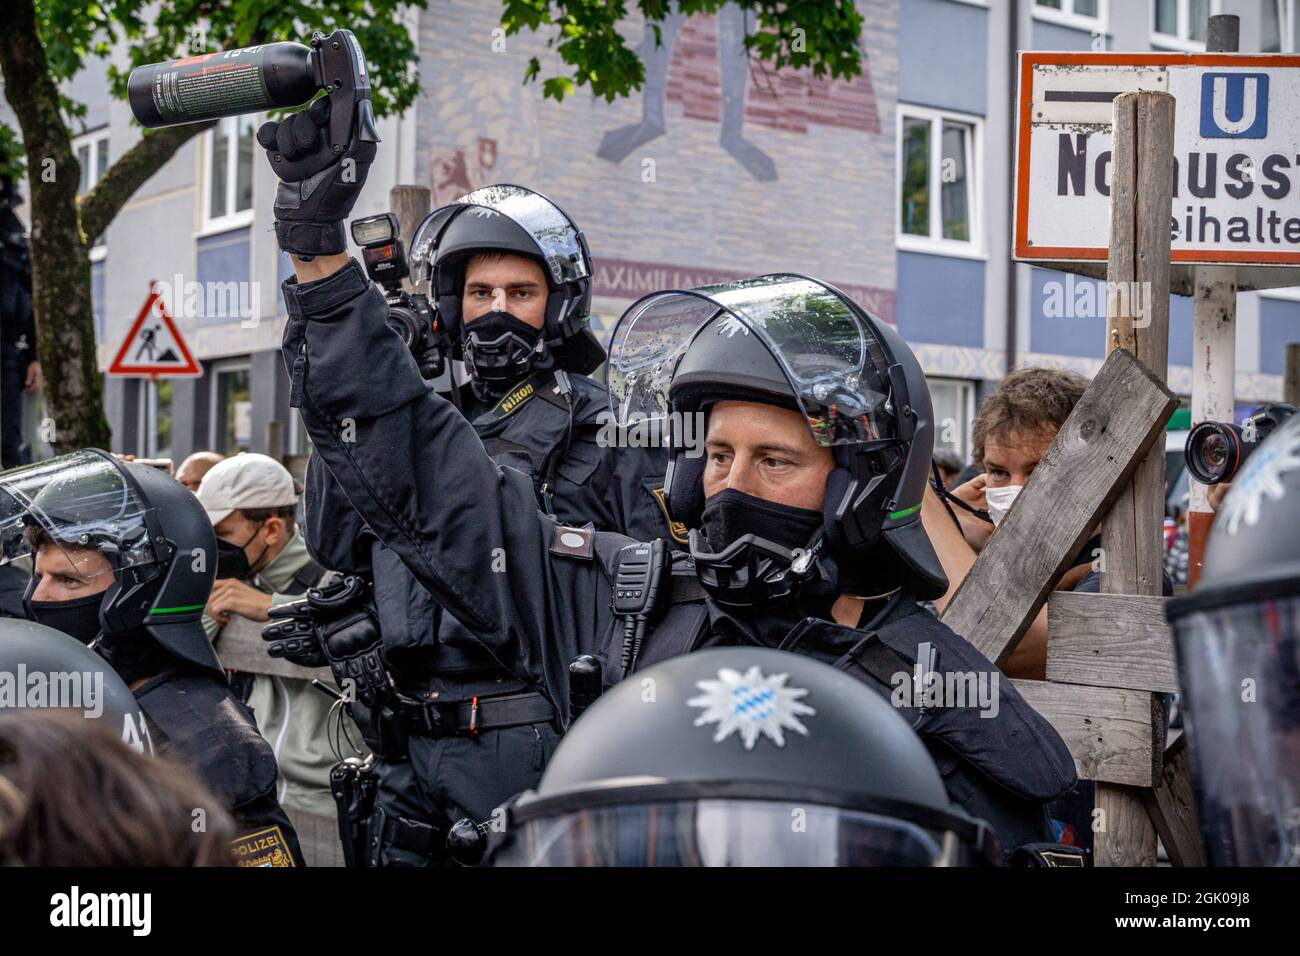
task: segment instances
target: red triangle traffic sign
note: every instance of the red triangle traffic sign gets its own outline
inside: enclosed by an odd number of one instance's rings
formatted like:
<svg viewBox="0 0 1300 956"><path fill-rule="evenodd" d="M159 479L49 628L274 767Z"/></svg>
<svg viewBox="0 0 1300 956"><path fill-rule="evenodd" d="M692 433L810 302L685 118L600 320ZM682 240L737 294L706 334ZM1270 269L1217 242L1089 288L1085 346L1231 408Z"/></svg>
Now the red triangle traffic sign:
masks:
<svg viewBox="0 0 1300 956"><path fill-rule="evenodd" d="M108 374L118 376L177 377L202 377L203 369L194 359L169 313L167 306L158 290L156 281L151 281L149 294L108 370Z"/></svg>

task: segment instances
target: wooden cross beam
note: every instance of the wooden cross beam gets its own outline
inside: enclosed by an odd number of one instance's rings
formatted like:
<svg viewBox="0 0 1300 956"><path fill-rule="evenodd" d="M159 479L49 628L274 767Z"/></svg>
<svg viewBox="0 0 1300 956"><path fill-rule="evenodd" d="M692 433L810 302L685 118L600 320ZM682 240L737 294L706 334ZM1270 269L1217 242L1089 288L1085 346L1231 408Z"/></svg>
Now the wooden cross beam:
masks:
<svg viewBox="0 0 1300 956"><path fill-rule="evenodd" d="M303 667L281 658L273 658L268 655L266 642L261 638L261 624L233 613L214 642L214 647L223 666L228 669L250 673L293 678L303 680L320 679L332 688L335 684L329 667L313 668Z"/></svg>
<svg viewBox="0 0 1300 956"><path fill-rule="evenodd" d="M990 539L945 610L942 620L999 665L1010 655L1059 579L1156 441L1178 402L1168 388L1131 354L1118 349L1110 354L1035 469L1013 508Z"/></svg>

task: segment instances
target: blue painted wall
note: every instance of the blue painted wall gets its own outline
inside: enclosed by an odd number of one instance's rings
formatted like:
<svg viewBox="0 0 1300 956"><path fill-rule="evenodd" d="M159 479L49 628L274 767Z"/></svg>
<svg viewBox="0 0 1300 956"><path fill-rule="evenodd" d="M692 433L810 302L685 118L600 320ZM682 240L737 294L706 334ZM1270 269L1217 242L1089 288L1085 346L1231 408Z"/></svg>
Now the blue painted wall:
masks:
<svg viewBox="0 0 1300 956"><path fill-rule="evenodd" d="M199 239L197 243L196 258L197 282L206 289L208 283L223 283L236 282L244 284L244 296L251 296L248 287L251 277L250 228L246 227ZM208 315L199 313L198 325L216 325L240 321L239 314L224 314ZM200 311L204 307L200 301Z"/></svg>
<svg viewBox="0 0 1300 956"><path fill-rule="evenodd" d="M987 111L987 9L951 0L906 0L900 7L899 45L899 102L985 115Z"/></svg>
<svg viewBox="0 0 1300 956"><path fill-rule="evenodd" d="M1261 372L1273 374L1285 374L1285 345L1290 342L1300 342L1300 302L1260 297L1260 345L1259 368Z"/></svg>
<svg viewBox="0 0 1300 956"><path fill-rule="evenodd" d="M897 309L899 330L908 341L974 347L983 347L984 261L911 252L899 252L897 264Z"/></svg>

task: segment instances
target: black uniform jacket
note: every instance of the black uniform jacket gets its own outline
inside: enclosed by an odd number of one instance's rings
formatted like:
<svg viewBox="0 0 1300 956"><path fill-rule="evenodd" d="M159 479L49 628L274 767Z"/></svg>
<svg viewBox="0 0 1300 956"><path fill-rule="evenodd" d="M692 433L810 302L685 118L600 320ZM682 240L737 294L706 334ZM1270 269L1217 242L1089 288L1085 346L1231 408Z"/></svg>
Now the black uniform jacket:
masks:
<svg viewBox="0 0 1300 956"><path fill-rule="evenodd" d="M623 630L611 607L612 574L618 552L630 539L613 533L575 534L537 511L531 478L494 464L466 419L427 385L401 341L384 323L386 305L355 261L332 277L299 286L292 279L284 285L289 315L283 351L303 418L322 460L369 526L429 590L506 667L550 696L568 724L568 664L582 652L601 657L606 676L615 673ZM1000 787L1021 803L1007 822L990 821L1007 843L1049 839L1041 804L1076 781L1070 755L1054 729L1024 702L1009 681L998 680L998 717L962 720L962 727L941 736L963 769L958 782L949 772L949 791L955 801L969 806L996 805ZM673 603L646 639L642 665L710 643L716 609L693 588L672 588L689 599ZM903 595L875 630L900 617L915 625L916 641L941 642L939 668L995 670L974 648ZM791 649L829 659L865 680L879 683L847 653L871 633L815 620L784 638ZM908 628L893 625L889 642L905 662L908 656ZM679 559L676 578L694 579L688 561ZM342 421L355 424L354 440L343 441Z"/></svg>
<svg viewBox="0 0 1300 956"><path fill-rule="evenodd" d="M303 862L297 835L276 797L277 765L271 745L259 734L250 711L220 678L205 671L177 666L168 668L133 691L137 701L146 718L156 751L190 767L235 817L239 832L232 844L237 864L248 866L302 866Z"/></svg>
<svg viewBox="0 0 1300 956"><path fill-rule="evenodd" d="M492 406L477 402L468 388L462 389L463 409L484 449L498 465L510 467L531 478L536 494L535 508L543 505L543 486L549 474L555 482L545 497L559 523L575 526L592 525L598 531L618 531L640 540L670 535L661 489L667 456L661 448L625 448L609 442L608 403L604 387L586 376L568 374L569 400L558 392L556 375L542 371L519 384ZM312 554L325 566L372 579L386 658L401 686L412 693L436 692L455 698L519 691L523 682L502 683L499 665L454 617L443 614L436 600L406 570L399 558L368 530L339 483L314 453L308 464L305 494L305 533ZM460 488L454 493L471 501L476 493L472 488ZM409 468L408 461L393 466Z"/></svg>

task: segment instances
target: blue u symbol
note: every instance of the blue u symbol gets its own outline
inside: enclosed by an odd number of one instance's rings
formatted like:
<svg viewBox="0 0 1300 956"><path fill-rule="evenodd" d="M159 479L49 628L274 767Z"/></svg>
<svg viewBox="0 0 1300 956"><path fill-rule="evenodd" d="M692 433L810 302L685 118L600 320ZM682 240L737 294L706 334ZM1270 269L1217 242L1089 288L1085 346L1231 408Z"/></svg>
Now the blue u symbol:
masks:
<svg viewBox="0 0 1300 956"><path fill-rule="evenodd" d="M1269 76L1264 73L1206 73L1202 77L1200 135L1205 138L1264 138L1267 134L1267 105Z"/></svg>

